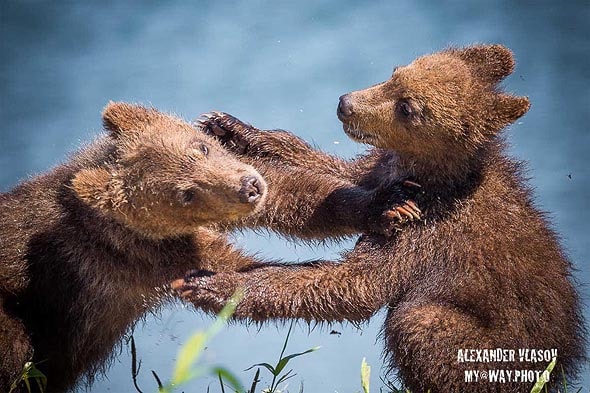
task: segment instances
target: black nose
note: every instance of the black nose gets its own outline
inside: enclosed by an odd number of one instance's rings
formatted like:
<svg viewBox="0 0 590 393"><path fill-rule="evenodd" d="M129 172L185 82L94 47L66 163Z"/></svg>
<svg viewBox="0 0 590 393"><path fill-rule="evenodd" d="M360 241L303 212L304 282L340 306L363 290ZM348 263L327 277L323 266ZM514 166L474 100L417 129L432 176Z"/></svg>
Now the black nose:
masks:
<svg viewBox="0 0 590 393"><path fill-rule="evenodd" d="M253 176L246 176L241 179L242 186L239 191L240 201L244 203L253 203L260 199L261 195L261 186L259 181L257 177Z"/></svg>
<svg viewBox="0 0 590 393"><path fill-rule="evenodd" d="M353 113L353 108L351 100L348 94L344 95L342 95L339 99L339 103L337 111L339 117L348 117L352 115Z"/></svg>

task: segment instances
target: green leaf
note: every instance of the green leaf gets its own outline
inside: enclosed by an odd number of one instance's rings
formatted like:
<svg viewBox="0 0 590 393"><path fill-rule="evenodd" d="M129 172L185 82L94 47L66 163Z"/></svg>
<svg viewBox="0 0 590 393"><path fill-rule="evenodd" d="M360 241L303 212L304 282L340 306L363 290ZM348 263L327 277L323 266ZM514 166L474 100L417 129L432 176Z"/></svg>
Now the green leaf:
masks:
<svg viewBox="0 0 590 393"><path fill-rule="evenodd" d="M229 300L223 308L219 313L215 321L211 327L207 330L207 334L211 337L215 335L226 325L228 321L234 313L239 303L242 299L244 295L243 289L239 288Z"/></svg>
<svg viewBox="0 0 590 393"><path fill-rule="evenodd" d="M233 314L239 302L243 297L243 290L240 289L234 294L220 312L212 325L205 331L197 332L191 336L187 342L180 348L172 379L161 391L172 391L174 387L199 377L212 370L202 368L194 369L196 363L200 358L207 344L226 324L229 319Z"/></svg>
<svg viewBox="0 0 590 393"><path fill-rule="evenodd" d="M15 391L20 383L20 381L24 383L26 387L28 392L31 392L31 388L29 380L34 379L38 386L40 391L43 392L46 390L47 384L47 379L45 375L39 370L38 370L33 362L26 362L24 366L20 376L11 384L9 392Z"/></svg>
<svg viewBox="0 0 590 393"><path fill-rule="evenodd" d="M39 370L36 368L34 364L29 362L29 366L27 370L26 378L42 379L46 380L46 376Z"/></svg>
<svg viewBox="0 0 590 393"><path fill-rule="evenodd" d="M277 380L276 384L277 386L284 382L285 381L295 376L297 374L293 374L293 370L291 369Z"/></svg>
<svg viewBox="0 0 590 393"><path fill-rule="evenodd" d="M248 368L243 371L248 371L255 367L264 367L273 375L279 375L277 374L279 373L275 372L275 368L271 365L267 363L257 363L259 364L255 364Z"/></svg>
<svg viewBox="0 0 590 393"><path fill-rule="evenodd" d="M531 390L530 393L540 393L543 388L548 381L549 383L549 378L550 374L555 366L557 359L558 358L553 358L553 359L549 364L544 372L539 379L535 384Z"/></svg>
<svg viewBox="0 0 590 393"><path fill-rule="evenodd" d="M185 382L193 378L190 371L193 365L200 357L208 339L206 332L197 332L191 336L187 342L182 346L179 352L177 361L172 380L173 385Z"/></svg>
<svg viewBox="0 0 590 393"><path fill-rule="evenodd" d="M23 379L23 383L24 382L28 392L31 393L31 388L30 384L28 380L28 378L24 378L26 379Z"/></svg>
<svg viewBox="0 0 590 393"><path fill-rule="evenodd" d="M234 391L238 392L242 392L245 390L241 384L238 379L235 375L225 368L221 367L215 367L211 369L211 373L216 373L220 379L227 381Z"/></svg>
<svg viewBox="0 0 590 393"><path fill-rule="evenodd" d="M292 354L280 359L279 363L277 364L276 371L277 376L284 368L290 360L296 357L300 356L316 351L321 348L320 346L316 346L303 352Z"/></svg>
<svg viewBox="0 0 590 393"><path fill-rule="evenodd" d="M371 368L370 367L367 363L365 358L363 358L361 364L361 385L364 393L369 393L370 379L370 372Z"/></svg>
<svg viewBox="0 0 590 393"><path fill-rule="evenodd" d="M46 378L35 378L36 383L37 381L37 386L39 387L39 391L42 393L44 393L46 389L47 385L47 381Z"/></svg>

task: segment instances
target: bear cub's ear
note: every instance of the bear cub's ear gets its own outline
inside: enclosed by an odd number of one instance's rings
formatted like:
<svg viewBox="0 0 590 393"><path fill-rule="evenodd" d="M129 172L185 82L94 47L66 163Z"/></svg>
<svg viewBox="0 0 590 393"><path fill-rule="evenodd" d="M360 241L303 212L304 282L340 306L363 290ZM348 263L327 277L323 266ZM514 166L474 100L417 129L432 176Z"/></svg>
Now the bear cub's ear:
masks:
<svg viewBox="0 0 590 393"><path fill-rule="evenodd" d="M139 105L110 101L103 111L102 117L104 126L106 130L110 131L112 135L116 137L122 135L140 132L145 129L148 125L156 120L157 116L157 112L153 109L149 109Z"/></svg>
<svg viewBox="0 0 590 393"><path fill-rule="evenodd" d="M90 206L103 210L110 210L120 205L125 199L122 181L118 179L105 168L88 168L83 169L76 173L71 183L74 191L79 198Z"/></svg>
<svg viewBox="0 0 590 393"><path fill-rule="evenodd" d="M486 82L493 84L497 83L513 72L515 64L512 52L507 48L501 45L477 45L454 51L458 56L468 64L477 76Z"/></svg>
<svg viewBox="0 0 590 393"><path fill-rule="evenodd" d="M515 96L501 93L496 96L496 112L502 128L514 122L528 112L531 103L527 97Z"/></svg>

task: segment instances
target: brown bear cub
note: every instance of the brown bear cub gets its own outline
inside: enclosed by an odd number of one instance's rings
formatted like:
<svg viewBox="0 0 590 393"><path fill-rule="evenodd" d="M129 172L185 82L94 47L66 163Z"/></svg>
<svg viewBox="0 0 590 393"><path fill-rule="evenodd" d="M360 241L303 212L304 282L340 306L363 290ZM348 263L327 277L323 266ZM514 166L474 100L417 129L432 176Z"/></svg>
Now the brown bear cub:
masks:
<svg viewBox="0 0 590 393"><path fill-rule="evenodd" d="M183 121L155 110L121 103L111 103L104 109L103 120L108 133L77 153L70 161L45 174L24 182L0 197L0 389L4 393L20 373L26 361L33 360L48 378L48 392L62 391L72 386L84 371L92 374L101 366L128 328L148 310L156 306L159 293L157 289L190 268L236 270L246 266L252 262L233 249L222 234L206 229L206 225L220 221L230 221L254 213L263 203L266 193L265 181L252 167L238 161L214 140Z"/></svg>
<svg viewBox="0 0 590 393"><path fill-rule="evenodd" d="M186 277L173 283L191 302L216 312L239 286L246 291L234 317L257 321L272 319L299 318L309 321L363 321L387 306L384 334L387 361L412 392L529 392L535 379L556 352L558 361L552 381L560 378L562 366L566 374L573 377L585 358L585 337L579 299L571 274L572 268L544 214L535 207L519 163L507 157L501 130L528 112L529 99L503 93L498 83L513 71L514 61L511 52L501 45L481 46L451 49L419 58L407 66L396 68L388 81L341 96L337 113L351 139L377 147L365 157L346 162L314 150L288 132L264 132L244 124L231 116L217 113L202 122L232 150L242 154L263 174L268 166L279 163L321 173L322 177L331 176L371 187L408 176L421 184L423 193L416 199L424 215L388 237L376 234L363 236L341 262L320 261L304 264L263 266L239 273L225 272L209 277ZM387 187L379 198L387 200Z"/></svg>
<svg viewBox="0 0 590 393"><path fill-rule="evenodd" d="M404 222L395 216L382 216L373 193L348 182L326 177L323 188L290 180L303 172L297 168L275 168L271 178L282 193L267 192L266 182L253 167L239 161L211 137L178 118L144 107L121 103L110 103L103 112L103 120L107 133L75 155L70 161L45 174L29 180L0 196L0 391L4 392L19 375L26 361L33 360L47 377L49 392L68 390L84 375L92 377L109 358L114 346L143 314L155 308L164 299L162 287L191 268L208 275L208 271L238 271L255 267L257 260L234 249L219 228L231 229L246 225L259 225L280 230L302 238L335 237L366 231L383 223L386 229ZM399 209L417 214L412 207L400 200ZM272 202L272 209L261 209L267 196ZM297 220L290 217L298 206ZM347 208L346 204L356 200L354 208Z"/></svg>

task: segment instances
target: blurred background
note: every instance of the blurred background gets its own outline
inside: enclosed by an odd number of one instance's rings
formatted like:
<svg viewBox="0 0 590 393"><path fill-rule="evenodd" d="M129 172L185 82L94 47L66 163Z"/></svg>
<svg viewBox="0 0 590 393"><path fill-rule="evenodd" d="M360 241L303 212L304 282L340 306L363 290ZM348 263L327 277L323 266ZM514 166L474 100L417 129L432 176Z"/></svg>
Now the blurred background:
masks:
<svg viewBox="0 0 590 393"><path fill-rule="evenodd" d="M513 49L518 63L514 74L505 81L506 90L531 97L532 110L508 131L512 155L527 161L538 204L550 214L576 269L576 277L583 285L584 302L588 305L590 275L588 237L590 225L588 151L590 147L589 117L590 99L590 2L484 2L376 1L371 2L302 0L297 2L255 0L214 2L184 1L90 4L75 2L0 2L0 191L5 192L23 180L64 160L80 143L91 140L101 129L100 111L109 100L139 102L192 119L209 110L224 110L261 128L286 128L326 151L351 158L365 149L346 138L336 117L337 98L342 94L388 79L394 66L408 63L417 56L449 47L475 43L501 43ZM311 330L303 324L294 328L287 354L321 344L321 350L291 361L298 375L290 380L289 391L298 391L302 382L306 392L360 392L360 363L364 356L372 367L372 392L383 386L380 375L382 343L377 339L384 315L380 314L363 326L338 325ZM209 326L211 319L176 303L138 323L134 333L138 356L143 364L137 381L145 392L158 389L150 371L155 370L162 379L169 380L178 349L193 331ZM251 382L254 371L241 371L255 363L276 361L288 328L272 324L259 328L235 324L228 327L207 347L205 361L209 364L221 364L235 371L245 384ZM353 241L318 248L289 243L275 236L247 233L235 235L238 244L265 257L299 261L315 258L338 258L339 252L353 245ZM133 391L129 346L123 345L107 372L90 388L90 392ZM184 391L220 391L214 378L205 378L185 387ZM261 386L270 383L269 375L263 372ZM583 386L590 386L588 373ZM332 328L341 334L329 334Z"/></svg>

